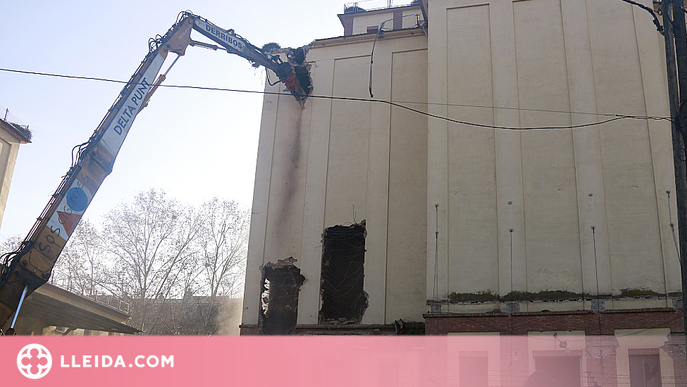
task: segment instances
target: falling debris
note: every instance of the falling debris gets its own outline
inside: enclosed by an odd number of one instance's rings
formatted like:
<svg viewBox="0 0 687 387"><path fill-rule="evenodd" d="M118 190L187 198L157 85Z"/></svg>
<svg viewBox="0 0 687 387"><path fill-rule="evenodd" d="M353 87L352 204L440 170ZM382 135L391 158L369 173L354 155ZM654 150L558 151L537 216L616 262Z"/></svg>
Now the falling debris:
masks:
<svg viewBox="0 0 687 387"><path fill-rule="evenodd" d="M268 54L273 54L277 51L281 49L281 47L278 43L274 42L270 42L263 45L261 49L262 49L262 51Z"/></svg>
<svg viewBox="0 0 687 387"><path fill-rule="evenodd" d="M341 225L330 227L324 230L323 237L323 247L321 285L322 306L319 316L321 323L359 324L368 305L368 294L363 290L364 280L364 264L366 229L366 223L364 219L361 223L345 226Z"/></svg>
<svg viewBox="0 0 687 387"><path fill-rule="evenodd" d="M310 65L306 63L306 56L310 47L306 45L295 49L288 49L287 57L289 63L293 68L293 70L299 82L302 89L306 95L310 95L312 88L312 80L310 74Z"/></svg>
<svg viewBox="0 0 687 387"><path fill-rule="evenodd" d="M306 56L310 49L310 44L296 48L283 48L277 43L266 43L260 50L262 53L269 56L279 63L279 68L274 71L279 76L280 80L303 107L306 99L312 93L312 79L310 75L311 65L306 62ZM259 67L260 63L254 63L254 67ZM281 61L286 57L286 62Z"/></svg>
<svg viewBox="0 0 687 387"><path fill-rule="evenodd" d="M296 259L290 257L273 263L269 262L262 267L261 296L262 301L260 311L259 321L261 333L265 335L287 335L292 333L297 323L298 295L301 285L307 280L300 273L300 269L294 265Z"/></svg>

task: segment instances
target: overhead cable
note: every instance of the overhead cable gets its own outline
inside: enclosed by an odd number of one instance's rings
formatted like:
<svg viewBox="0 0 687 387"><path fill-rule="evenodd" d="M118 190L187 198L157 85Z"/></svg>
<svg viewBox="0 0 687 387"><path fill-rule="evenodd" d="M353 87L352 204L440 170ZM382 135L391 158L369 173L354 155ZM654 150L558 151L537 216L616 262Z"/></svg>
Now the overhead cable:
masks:
<svg viewBox="0 0 687 387"><path fill-rule="evenodd" d="M648 120L670 120L670 117L661 117L592 113L560 112L570 114L590 114L611 117L605 120L574 125L526 127L516 127L484 124L455 119L423 111L403 104L420 104L416 102L397 102L381 99L337 96L315 95L309 95L308 98L348 101L380 103L406 110L429 117L448 122L475 127L489 129L520 131L549 130L576 129L606 124L612 122L625 119ZM79 76L23 70L0 68L0 71L32 75L46 76L73 79L97 81L122 84L128 84L126 81L97 77ZM187 85L160 85L160 87L180 89L186 89L243 93L269 95L280 95L291 96L291 93L224 88ZM548 112L556 112L544 110L501 107L488 107L494 109L511 109L527 111ZM467 105L447 105L449 106L480 107ZM422 104L433 105L434 103L429 102Z"/></svg>
<svg viewBox="0 0 687 387"><path fill-rule="evenodd" d="M622 1L639 7L648 12L652 15L654 24L661 35L664 35L664 27L661 25L659 20L656 14L653 9L644 5L631 0L620 0Z"/></svg>

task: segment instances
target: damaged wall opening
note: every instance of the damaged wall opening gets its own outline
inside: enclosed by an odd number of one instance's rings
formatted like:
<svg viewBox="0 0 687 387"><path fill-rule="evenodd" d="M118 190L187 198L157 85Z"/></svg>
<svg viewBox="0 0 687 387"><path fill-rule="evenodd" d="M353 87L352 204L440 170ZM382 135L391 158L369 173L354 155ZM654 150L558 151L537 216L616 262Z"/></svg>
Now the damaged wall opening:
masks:
<svg viewBox="0 0 687 387"><path fill-rule="evenodd" d="M368 294L363 290L364 278L364 263L366 228L365 219L361 223L348 226L335 226L325 229L323 235L323 248L321 282L322 307L319 314L320 323L332 323L359 324L368 305Z"/></svg>
<svg viewBox="0 0 687 387"><path fill-rule="evenodd" d="M305 277L300 274L300 269L294 265L296 259L291 257L280 260L275 263L268 262L261 269L263 275L261 282L261 305L259 319L260 332L265 335L287 335L292 333L297 323L298 294L301 286L305 281Z"/></svg>

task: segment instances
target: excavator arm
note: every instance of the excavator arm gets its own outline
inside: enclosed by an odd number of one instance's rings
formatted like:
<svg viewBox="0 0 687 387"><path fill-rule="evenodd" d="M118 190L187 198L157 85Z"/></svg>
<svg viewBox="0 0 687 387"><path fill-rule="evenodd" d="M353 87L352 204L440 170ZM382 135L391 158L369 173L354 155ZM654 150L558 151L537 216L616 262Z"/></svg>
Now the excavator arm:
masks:
<svg viewBox="0 0 687 387"><path fill-rule="evenodd" d="M18 250L4 255L0 261L0 331L4 328L12 334L22 300L49 280L53 268L61 252L106 176L111 173L116 157L137 115L147 104L150 97L164 79L164 73L155 81L167 56L172 53L182 56L191 42L191 31L195 30L222 46L230 53L244 57L256 66L263 66L274 71L302 106L310 91L309 75L303 62L291 64L283 61L277 56L265 53L230 30L221 29L203 18L188 12L182 12L177 22L161 37L150 40L149 52L136 70L88 141L74 148L75 160ZM299 79L308 85L304 89Z"/></svg>
<svg viewBox="0 0 687 387"><path fill-rule="evenodd" d="M267 54L231 30L225 30L215 25L202 17L188 13L186 13L193 21L193 29L220 45L230 53L244 57L253 63L256 67L262 66L273 71L296 99L303 107L310 90L310 77L304 62L304 57L301 52L304 49L287 49L288 62L283 62L280 56Z"/></svg>

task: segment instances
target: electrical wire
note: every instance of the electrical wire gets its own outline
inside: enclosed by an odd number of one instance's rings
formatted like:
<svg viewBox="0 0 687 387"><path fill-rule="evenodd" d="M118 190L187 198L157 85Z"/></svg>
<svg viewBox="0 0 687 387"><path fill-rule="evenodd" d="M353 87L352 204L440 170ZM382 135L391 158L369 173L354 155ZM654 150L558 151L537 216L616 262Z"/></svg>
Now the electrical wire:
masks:
<svg viewBox="0 0 687 387"><path fill-rule="evenodd" d="M417 109L403 104L424 104L431 105L435 103L405 102L396 102L382 99L319 95L309 95L308 98L317 99L327 99L332 100L380 103L399 108L440 120L453 123L469 126L488 129L519 131L576 129L605 124L624 119L651 120L666 120L670 121L670 117L641 116L612 114L561 112L568 114L591 114L610 117L608 119L591 123L572 125L531 127L515 127L484 124L449 118ZM32 75L46 76L73 79L97 81L122 84L130 83L126 81L97 77L79 76L31 71L4 68L0 68L0 71ZM291 95L290 93L211 87L187 85L163 85L159 87L182 89L205 90L267 95ZM522 111L557 112L549 110L526 109L503 107L484 107L495 109L510 109ZM482 106L458 105L447 105L449 106L478 107Z"/></svg>
<svg viewBox="0 0 687 387"><path fill-rule="evenodd" d="M458 107L521 111L526 112L533 112L554 113L578 115L589 115L611 117L617 117L644 120L659 120L671 121L671 117L657 116L625 115L622 114L574 111L569 111L550 109L542 109L515 107L449 103L418 101L412 101L398 100L394 103L414 105L431 106ZM108 78L81 76L65 75L61 74L1 68L0 71L11 72L32 75L59 77L71 79L89 80L123 84L127 84L127 81L117 80ZM160 87L185 88L215 91L222 91L265 94L288 95L288 93L270 92L245 90L182 85L160 85ZM319 96L316 95L308 97L319 98L349 98L347 97L339 97ZM370 99L360 98L352 98L363 101L370 101ZM274 83L270 82L271 86L278 84L279 80Z"/></svg>
<svg viewBox="0 0 687 387"><path fill-rule="evenodd" d="M672 219L672 212L670 202L671 198L670 197L670 192L669 189L666 193L668 197L668 205L669 221L669 225L671 229L672 233L673 240L675 245L676 251L677 256L680 257L679 247L675 226Z"/></svg>
<svg viewBox="0 0 687 387"><path fill-rule="evenodd" d="M386 22L393 21L397 19L400 19L411 16L415 16L417 21L416 26L420 24L419 21L419 14L408 14L397 17L392 18L384 21L378 26L374 42L372 48L370 56L369 75L369 84L368 88L369 90L370 98L373 98L373 69L374 53L377 41L383 33L383 29Z"/></svg>
<svg viewBox="0 0 687 387"><path fill-rule="evenodd" d="M639 7L644 10L648 12L652 15L654 24L657 28L658 32L662 35L664 35L664 28L660 23L656 14L653 9L644 5L631 0L620 0L622 1Z"/></svg>
<svg viewBox="0 0 687 387"><path fill-rule="evenodd" d="M397 100L396 103L414 104L419 105L454 107L477 108L503 110L511 110L523 112L532 112L555 113L575 115L588 115L612 117L617 117L637 119L663 121L672 121L670 117L665 116L648 116L626 115L607 113L588 112L570 111L547 109L540 109L516 107L496 106L481 105L461 104L430 102L420 102Z"/></svg>

